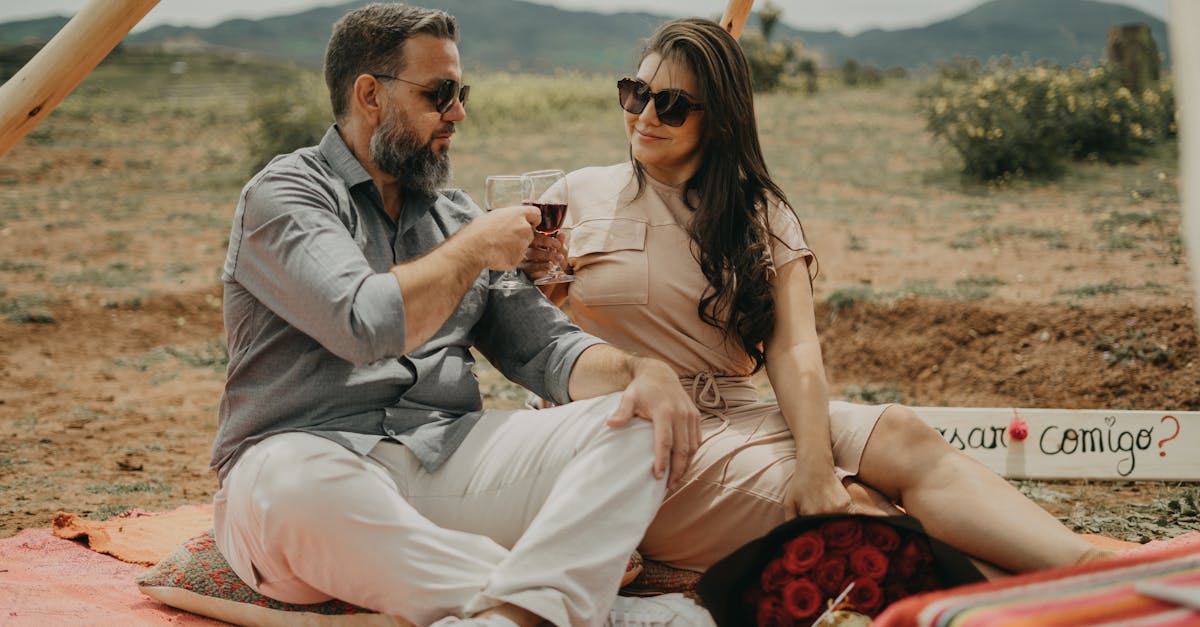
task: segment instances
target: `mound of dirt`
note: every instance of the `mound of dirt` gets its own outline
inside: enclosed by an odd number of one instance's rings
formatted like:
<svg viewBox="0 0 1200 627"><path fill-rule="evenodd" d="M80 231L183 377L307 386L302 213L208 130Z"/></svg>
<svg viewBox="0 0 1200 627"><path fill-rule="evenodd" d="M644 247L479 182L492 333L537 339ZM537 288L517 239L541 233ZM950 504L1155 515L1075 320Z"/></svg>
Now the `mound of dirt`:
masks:
<svg viewBox="0 0 1200 627"><path fill-rule="evenodd" d="M821 309L826 321L821 335L825 361L835 390L844 384L894 386L908 404L946 406L1194 410L1200 409L1200 358L1196 318L1191 306L1091 306L1014 304L989 300L969 303L910 298L891 304L861 303L833 312L827 305Z"/></svg>

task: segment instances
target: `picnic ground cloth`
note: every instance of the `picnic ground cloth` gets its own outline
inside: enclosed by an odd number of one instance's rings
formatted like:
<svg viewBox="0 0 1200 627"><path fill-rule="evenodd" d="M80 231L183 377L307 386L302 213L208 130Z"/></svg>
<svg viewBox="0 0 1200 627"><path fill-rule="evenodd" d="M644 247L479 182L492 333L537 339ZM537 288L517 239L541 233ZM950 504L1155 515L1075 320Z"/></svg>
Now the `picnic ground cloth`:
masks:
<svg viewBox="0 0 1200 627"><path fill-rule="evenodd" d="M87 521L68 514L57 516L53 529L30 529L0 541L0 625L86 624L147 624L214 625L219 623L160 604L140 593L134 579L148 570L147 564L159 561L189 539L211 529L211 505L190 505L165 513L130 512L108 521ZM1200 532L1135 548L1112 563L1118 565L1155 563L1180 553L1191 556L1200 565ZM1067 574L1045 571L995 582L956 589L965 592L1006 588L1011 581L1015 586L1031 577L1040 587ZM925 608L909 602L924 599L916 597L895 606L896 612L889 611L888 625L916 624L916 615ZM1085 536L1095 544L1129 548L1134 545L1099 536ZM1193 622L1200 621L1200 614L1192 614ZM931 601L945 600L940 596L932 595ZM1106 569L1095 566L1087 571Z"/></svg>
<svg viewBox="0 0 1200 627"><path fill-rule="evenodd" d="M54 535L67 539L83 539L93 551L115 557L129 563L153 566L183 542L212 527L212 504L199 504L183 506L167 513L156 513L139 510L130 510L106 521L93 521L79 518L75 515L61 512L56 515L52 523Z"/></svg>
<svg viewBox="0 0 1200 627"><path fill-rule="evenodd" d="M125 562L89 549L85 544L59 537L50 529L28 529L12 537L0 539L0 624L7 626L84 625L216 625L220 623L158 603L141 594L133 578L149 569L144 565ZM113 535L120 536L123 522L114 518L116 533L99 543L121 555L128 546L134 559L144 559L145 549L122 539L110 543ZM172 524L163 527L168 531L156 540L160 545L192 530ZM193 516L195 512L186 510L179 518ZM127 527L132 532L141 525ZM96 530L99 539L106 535Z"/></svg>
<svg viewBox="0 0 1200 627"><path fill-rule="evenodd" d="M1200 602L1200 532L1192 532L1167 541L1156 541L1128 551L1114 558L1080 565L1047 570L910 597L889 607L873 624L884 627L928 626L933 627L962 627L1010 625L1032 625L1052 627L1110 625L1169 626L1200 625L1200 610L1146 595L1145 586L1168 586L1175 592L1190 594L1194 602Z"/></svg>

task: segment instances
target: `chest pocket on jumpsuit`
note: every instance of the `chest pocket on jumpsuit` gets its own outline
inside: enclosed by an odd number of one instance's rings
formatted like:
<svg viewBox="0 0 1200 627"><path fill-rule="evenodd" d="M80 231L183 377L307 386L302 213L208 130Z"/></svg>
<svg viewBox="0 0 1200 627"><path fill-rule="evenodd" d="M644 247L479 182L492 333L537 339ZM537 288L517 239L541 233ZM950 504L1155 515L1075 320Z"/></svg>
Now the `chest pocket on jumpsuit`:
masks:
<svg viewBox="0 0 1200 627"><path fill-rule="evenodd" d="M572 297L587 305L646 305L648 298L648 262L646 250L647 222L625 218L600 218L581 221L571 229L569 244L569 260L577 280L570 287Z"/></svg>

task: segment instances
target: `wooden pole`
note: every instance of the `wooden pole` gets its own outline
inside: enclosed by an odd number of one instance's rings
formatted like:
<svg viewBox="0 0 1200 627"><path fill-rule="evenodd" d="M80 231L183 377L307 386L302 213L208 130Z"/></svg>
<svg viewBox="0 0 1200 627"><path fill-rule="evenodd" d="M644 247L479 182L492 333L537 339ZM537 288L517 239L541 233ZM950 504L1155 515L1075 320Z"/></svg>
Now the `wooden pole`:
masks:
<svg viewBox="0 0 1200 627"><path fill-rule="evenodd" d="M735 39L739 39L750 12L753 4L753 0L729 0L725 13L721 19L720 24L728 30Z"/></svg>
<svg viewBox="0 0 1200 627"><path fill-rule="evenodd" d="M30 131L56 107L104 58L139 21L157 4L159 0L92 0L14 76L0 87L0 156Z"/></svg>
<svg viewBox="0 0 1200 627"><path fill-rule="evenodd" d="M1200 41L1195 35L1200 29L1200 4L1192 0L1172 0L1169 9L1168 27L1177 102L1179 103L1179 123L1180 165L1179 180L1183 218L1184 243L1190 257L1190 268L1195 298L1192 306L1200 323Z"/></svg>

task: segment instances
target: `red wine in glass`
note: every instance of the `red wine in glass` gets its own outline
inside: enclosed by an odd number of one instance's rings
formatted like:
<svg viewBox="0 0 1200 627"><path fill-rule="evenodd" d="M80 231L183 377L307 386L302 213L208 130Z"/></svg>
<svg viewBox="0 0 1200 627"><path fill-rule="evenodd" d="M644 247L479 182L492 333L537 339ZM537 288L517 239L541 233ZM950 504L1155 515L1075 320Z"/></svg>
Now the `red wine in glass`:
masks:
<svg viewBox="0 0 1200 627"><path fill-rule="evenodd" d="M532 202L528 203L537 207L541 212L541 221L535 229L538 233L549 236L553 236L559 231L566 213L567 204L563 203Z"/></svg>
<svg viewBox="0 0 1200 627"><path fill-rule="evenodd" d="M543 236L552 237L558 233L563 223L568 205L567 181L563 170L552 169L529 172L523 175L529 182L528 190L531 192L526 203L538 207L541 215L539 224L535 226L535 231ZM542 285L573 281L574 277L563 272L557 263L552 262L546 275L534 281L534 285Z"/></svg>

